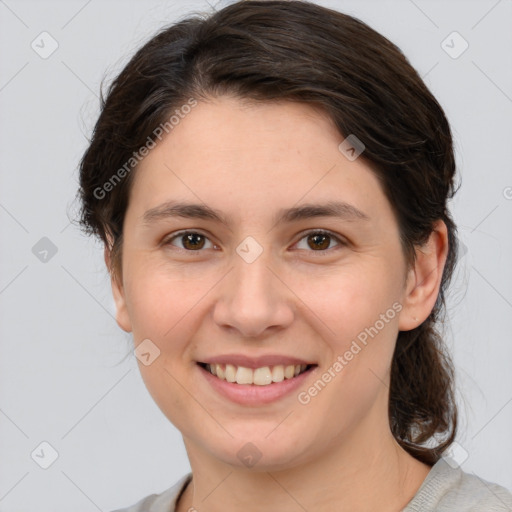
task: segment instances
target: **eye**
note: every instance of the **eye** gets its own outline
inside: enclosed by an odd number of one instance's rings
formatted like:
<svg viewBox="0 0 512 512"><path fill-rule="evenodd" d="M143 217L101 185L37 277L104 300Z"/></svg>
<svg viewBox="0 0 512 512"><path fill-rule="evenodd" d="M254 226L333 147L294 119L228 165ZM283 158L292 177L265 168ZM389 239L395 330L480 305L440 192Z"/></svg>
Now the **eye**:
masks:
<svg viewBox="0 0 512 512"><path fill-rule="evenodd" d="M188 252L200 252L201 249L208 248L217 248L206 235L196 231L180 231L167 238L163 241L163 245L177 245L173 243L176 239L180 243L179 248ZM340 247L347 244L338 237L329 231L321 230L306 232L296 245L300 250L309 249L313 250L308 252L326 252L330 247L333 240L337 242ZM307 248L299 247L301 240L306 240ZM209 242L210 246L206 246Z"/></svg>
<svg viewBox="0 0 512 512"><path fill-rule="evenodd" d="M183 244L178 248L191 252L198 252L205 247L206 241L208 241L211 246L205 248L213 248L214 246L207 236L195 231L181 231L164 240L162 245L176 245L172 243L176 239Z"/></svg>
<svg viewBox="0 0 512 512"><path fill-rule="evenodd" d="M307 233L299 240L299 245L302 240L306 240L307 248L313 249L313 252L326 252L327 249L330 249L331 241L335 240L341 247L347 244L339 238L339 237L328 231L322 230L317 230L315 231L311 231ZM304 247L297 247L300 249L304 249Z"/></svg>

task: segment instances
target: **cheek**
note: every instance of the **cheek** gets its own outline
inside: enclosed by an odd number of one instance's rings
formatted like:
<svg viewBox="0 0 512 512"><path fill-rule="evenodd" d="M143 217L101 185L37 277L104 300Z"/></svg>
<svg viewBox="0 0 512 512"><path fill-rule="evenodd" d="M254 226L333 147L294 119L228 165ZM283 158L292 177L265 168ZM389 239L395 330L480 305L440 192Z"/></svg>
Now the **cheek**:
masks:
<svg viewBox="0 0 512 512"><path fill-rule="evenodd" d="M176 361L163 351L160 356L149 366L145 366L139 362L139 367L141 376L147 389L155 403L172 424L176 426L183 434L187 434L192 429L194 424L200 423L200 418L197 418L198 411L191 410L190 398L190 394L184 391L182 382L184 382L183 374L181 374L179 365L173 365Z"/></svg>
<svg viewBox="0 0 512 512"><path fill-rule="evenodd" d="M328 294L321 295L318 291L316 305L311 308L318 308L319 315L329 327L330 349L328 368L338 360L342 367L338 364L336 374L343 377L339 381L343 380L348 392L347 399L365 391L371 395L380 378L385 381L391 362L398 331L398 319L401 306L398 300L399 296L392 268L387 272L383 271L385 263L376 261L374 265L355 268L334 280Z"/></svg>
<svg viewBox="0 0 512 512"><path fill-rule="evenodd" d="M180 276L178 271L171 272L148 265L140 266L136 271L132 271L126 286L126 295L127 305L134 332L138 332L145 337L150 337L150 333L156 338L162 340L172 335L178 325L182 326L182 320L194 310L194 306L204 293L206 284L198 280L191 280Z"/></svg>
<svg viewBox="0 0 512 512"><path fill-rule="evenodd" d="M333 272L330 277L318 279L309 279L301 284L301 290L308 290L301 297L328 325L341 339L345 339L349 336L355 336L366 327L372 325L379 319L379 315L391 307L396 296L392 285L383 271L384 266L382 263L379 268L361 265L355 265Z"/></svg>

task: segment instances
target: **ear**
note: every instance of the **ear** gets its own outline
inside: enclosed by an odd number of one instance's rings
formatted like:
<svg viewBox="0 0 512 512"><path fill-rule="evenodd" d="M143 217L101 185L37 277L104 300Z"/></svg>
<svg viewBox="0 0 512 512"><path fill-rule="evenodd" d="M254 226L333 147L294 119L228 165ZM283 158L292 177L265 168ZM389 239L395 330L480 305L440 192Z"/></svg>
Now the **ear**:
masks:
<svg viewBox="0 0 512 512"><path fill-rule="evenodd" d="M112 271L111 248L110 250L111 244L109 246L105 245L104 254L105 263L110 274L112 291L116 309L116 321L120 328L127 332L131 332L132 330L131 323L126 304L124 287L122 283L122 277L117 275Z"/></svg>
<svg viewBox="0 0 512 512"><path fill-rule="evenodd" d="M403 308L400 313L399 330L404 331L412 330L421 324L430 314L437 299L448 252L448 236L446 224L442 220L438 220L427 242L416 250L416 260L414 268L410 269L407 278L404 297L402 302Z"/></svg>

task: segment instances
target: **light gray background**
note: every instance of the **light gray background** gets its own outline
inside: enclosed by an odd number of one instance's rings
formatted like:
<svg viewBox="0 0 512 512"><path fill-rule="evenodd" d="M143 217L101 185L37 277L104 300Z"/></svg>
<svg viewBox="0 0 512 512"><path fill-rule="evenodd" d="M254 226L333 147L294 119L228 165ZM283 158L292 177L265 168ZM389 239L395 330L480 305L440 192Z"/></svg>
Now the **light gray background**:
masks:
<svg viewBox="0 0 512 512"><path fill-rule="evenodd" d="M185 2L139 1L28 1L0 0L0 129L1 173L0 196L1 255L0 292L0 511L108 511L169 487L190 468L179 433L160 412L143 385L134 356L117 365L129 348L130 337L120 330L114 320L114 308L100 245L84 237L68 220L76 211L73 201L77 185L77 165L97 116L100 78L113 78L136 49L158 29L193 10L210 11L207 1ZM462 186L451 206L466 251L453 283L445 338L456 360L462 423L455 457L465 470L512 489L512 270L512 148L512 0L432 1L421 0L365 1L332 0L319 3L359 17L399 45L439 100L453 127ZM42 59L30 46L43 30L49 32L60 46L48 59ZM453 31L458 31L470 46L457 60L450 57L440 44ZM31 249L42 237L48 237L59 251L46 262L39 261ZM48 469L42 469L30 455L35 449L41 462L50 452L38 446L46 440L60 455Z"/></svg>

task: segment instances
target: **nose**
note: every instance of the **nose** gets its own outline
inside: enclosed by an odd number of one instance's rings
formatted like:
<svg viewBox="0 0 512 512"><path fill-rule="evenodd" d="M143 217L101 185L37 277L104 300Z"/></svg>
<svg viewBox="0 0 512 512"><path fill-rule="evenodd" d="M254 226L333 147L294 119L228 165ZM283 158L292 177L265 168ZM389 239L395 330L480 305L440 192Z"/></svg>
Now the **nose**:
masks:
<svg viewBox="0 0 512 512"><path fill-rule="evenodd" d="M233 257L233 263L234 267L220 284L219 290L213 313L213 318L216 324L225 329L237 330L240 337L253 338L263 335L267 330L277 330L289 326L293 320L294 314L292 304L293 294L277 271L271 267L269 260L265 255L267 251L263 252L254 262L249 263L235 253Z"/></svg>

